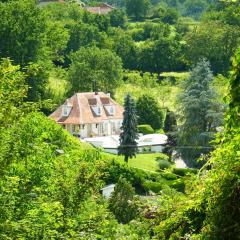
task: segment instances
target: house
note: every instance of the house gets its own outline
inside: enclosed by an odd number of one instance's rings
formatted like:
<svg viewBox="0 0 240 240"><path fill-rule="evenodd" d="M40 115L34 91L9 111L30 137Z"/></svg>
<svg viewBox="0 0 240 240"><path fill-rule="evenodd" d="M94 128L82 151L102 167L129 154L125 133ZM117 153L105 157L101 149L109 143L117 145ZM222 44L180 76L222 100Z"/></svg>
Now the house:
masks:
<svg viewBox="0 0 240 240"><path fill-rule="evenodd" d="M168 137L166 135L162 134L146 134L148 135L144 135L140 136L138 140L137 139L138 152L162 152L164 148L168 141ZM120 143L119 139L119 135L111 135L113 136L99 137L85 138L84 141L93 145L93 146L103 148L105 152L116 154L118 153L118 147Z"/></svg>
<svg viewBox="0 0 240 240"><path fill-rule="evenodd" d="M110 198L112 192L114 192L115 186L115 184L112 184L108 185L101 189L102 195L106 198Z"/></svg>
<svg viewBox="0 0 240 240"><path fill-rule="evenodd" d="M49 117L53 119L58 123L68 130L71 134L76 135L82 138L96 137L100 136L119 135L122 124L123 118L123 107L114 101L110 96L110 94L106 94L102 92L86 92L84 93L78 93L74 94L71 98L67 99L64 104L60 106L57 110L52 113Z"/></svg>
<svg viewBox="0 0 240 240"><path fill-rule="evenodd" d="M115 9L115 8L106 3L101 3L101 4L97 6L93 6L93 7L91 6L85 7L86 10L91 13L98 14L107 14L113 10Z"/></svg>

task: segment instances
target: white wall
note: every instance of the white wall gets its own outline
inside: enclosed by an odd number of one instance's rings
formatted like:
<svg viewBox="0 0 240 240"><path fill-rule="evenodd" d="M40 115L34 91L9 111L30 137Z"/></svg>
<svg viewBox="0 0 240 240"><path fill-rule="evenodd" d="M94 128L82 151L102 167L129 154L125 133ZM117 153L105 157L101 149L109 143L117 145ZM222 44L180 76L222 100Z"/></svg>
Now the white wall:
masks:
<svg viewBox="0 0 240 240"><path fill-rule="evenodd" d="M114 192L114 187L109 188L111 187L104 189L102 191L102 195L107 198L109 198L110 197L112 192Z"/></svg>

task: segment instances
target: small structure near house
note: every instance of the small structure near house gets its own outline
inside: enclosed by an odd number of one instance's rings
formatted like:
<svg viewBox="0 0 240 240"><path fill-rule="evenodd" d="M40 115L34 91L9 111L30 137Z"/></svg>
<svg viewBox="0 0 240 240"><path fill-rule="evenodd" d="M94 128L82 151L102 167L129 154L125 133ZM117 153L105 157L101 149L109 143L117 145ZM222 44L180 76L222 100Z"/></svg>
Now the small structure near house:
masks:
<svg viewBox="0 0 240 240"><path fill-rule="evenodd" d="M166 135L162 134L148 134L140 137L138 141L138 148L139 152L143 152L147 151L154 152L162 152L166 144L167 144L168 138Z"/></svg>
<svg viewBox="0 0 240 240"><path fill-rule="evenodd" d="M167 144L168 138L166 135L162 134L149 134L141 136L140 136L138 140L137 139L138 146L138 150L140 153L143 152L162 152L166 144ZM82 140L89 143L96 147L99 147L104 149L104 151L109 153L116 154L118 153L118 147L120 143L119 140L119 135L113 135L111 136L101 137L85 138Z"/></svg>
<svg viewBox="0 0 240 240"><path fill-rule="evenodd" d="M101 189L102 195L106 198L110 198L112 192L114 192L115 186L115 184L112 184L108 185Z"/></svg>
<svg viewBox="0 0 240 240"><path fill-rule="evenodd" d="M102 92L86 92L84 93L78 93L74 94L71 98L67 99L63 105L62 105L55 111L49 116L66 129L72 134L81 138L97 137L102 136L106 136L120 134L120 129L122 124L123 118L123 107L121 106L112 99L109 94L106 94Z"/></svg>
<svg viewBox="0 0 240 240"><path fill-rule="evenodd" d="M115 8L110 5L106 3L101 3L101 4L97 6L92 6L94 7L90 6L84 8L88 11L88 12L96 14L100 14L104 15L107 14L115 9Z"/></svg>

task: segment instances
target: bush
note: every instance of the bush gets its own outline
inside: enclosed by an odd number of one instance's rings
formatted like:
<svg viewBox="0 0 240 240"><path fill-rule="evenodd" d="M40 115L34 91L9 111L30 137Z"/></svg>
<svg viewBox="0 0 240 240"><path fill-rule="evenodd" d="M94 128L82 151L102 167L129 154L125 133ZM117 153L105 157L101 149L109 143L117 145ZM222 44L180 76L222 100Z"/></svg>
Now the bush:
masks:
<svg viewBox="0 0 240 240"><path fill-rule="evenodd" d="M111 196L109 200L109 208L115 216L117 220L121 223L125 224L129 222L137 216L138 212L137 207L134 201L135 190L134 189L131 184L126 179L122 178L120 178L115 187L115 189Z"/></svg>
<svg viewBox="0 0 240 240"><path fill-rule="evenodd" d="M158 165L161 170L163 170L167 169L171 167L172 163L171 164L168 160L160 159L162 160L158 160Z"/></svg>
<svg viewBox="0 0 240 240"><path fill-rule="evenodd" d="M153 128L149 125L138 125L138 131L143 134L153 134L154 132Z"/></svg>
<svg viewBox="0 0 240 240"><path fill-rule="evenodd" d="M163 129L159 129L155 131L155 133L160 134L164 134L165 133Z"/></svg>
<svg viewBox="0 0 240 240"><path fill-rule="evenodd" d="M177 180L177 178L178 178L176 174L168 172L162 172L161 175L162 177L168 180Z"/></svg>
<svg viewBox="0 0 240 240"><path fill-rule="evenodd" d="M177 179L177 180L170 182L169 182L168 186L175 189L176 190L180 192L184 192L185 190L185 184L183 179Z"/></svg>
<svg viewBox="0 0 240 240"><path fill-rule="evenodd" d="M163 188L164 184L165 185L164 183L149 181L145 181L143 185L144 185L145 189L147 192L152 191L155 193L159 193Z"/></svg>
<svg viewBox="0 0 240 240"><path fill-rule="evenodd" d="M174 174L181 176L186 176L188 174L195 174L199 171L197 169L189 168L174 168L173 171Z"/></svg>

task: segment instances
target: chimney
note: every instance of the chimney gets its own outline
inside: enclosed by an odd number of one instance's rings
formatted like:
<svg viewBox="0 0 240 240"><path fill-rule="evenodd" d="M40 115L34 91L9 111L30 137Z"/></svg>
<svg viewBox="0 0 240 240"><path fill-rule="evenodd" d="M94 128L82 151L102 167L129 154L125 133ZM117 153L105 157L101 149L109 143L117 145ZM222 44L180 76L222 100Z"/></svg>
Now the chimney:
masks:
<svg viewBox="0 0 240 240"><path fill-rule="evenodd" d="M93 92L95 92L95 95L98 95L98 91L96 81L95 79L93 82Z"/></svg>
<svg viewBox="0 0 240 240"><path fill-rule="evenodd" d="M110 93L109 93L106 94L110 99L111 95Z"/></svg>

